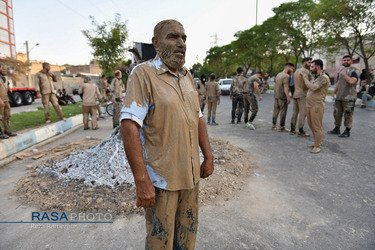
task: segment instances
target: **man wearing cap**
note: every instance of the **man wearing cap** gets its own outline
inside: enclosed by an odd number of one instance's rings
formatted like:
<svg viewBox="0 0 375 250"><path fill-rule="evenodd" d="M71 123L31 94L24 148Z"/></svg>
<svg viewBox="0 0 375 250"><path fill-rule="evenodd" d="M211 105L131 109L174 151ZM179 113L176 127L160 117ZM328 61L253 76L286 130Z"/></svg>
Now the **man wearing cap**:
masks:
<svg viewBox="0 0 375 250"><path fill-rule="evenodd" d="M83 95L82 102L82 108L83 118L84 130L88 130L89 129L88 120L89 114L91 115L92 129L94 130L98 129L97 120L97 112L98 106L96 100L97 97L100 101L102 98L98 88L96 84L92 83L91 78L90 76L84 76L84 84L80 87L79 92L80 96L81 94Z"/></svg>
<svg viewBox="0 0 375 250"><path fill-rule="evenodd" d="M237 108L238 108L237 117L237 124L241 123L241 119L243 111L243 96L242 92L247 80L243 75L243 70L240 66L237 69L237 74L233 79L230 90L230 98L232 101L231 119L231 123L234 124L235 123L236 113Z"/></svg>
<svg viewBox="0 0 375 250"><path fill-rule="evenodd" d="M174 20L165 20L160 22L155 26L152 41L157 53L154 59L139 65L134 68L128 80L128 86L121 118L121 129L125 151L132 170L136 187L136 194L137 206L145 207L146 227L147 234L145 244L145 249L194 249L198 223L198 214L199 180L213 174L213 158L210 148L204 119L199 107L199 101L194 81L189 71L184 67L186 46L186 35L182 24ZM199 153L199 146L205 158L200 166Z"/></svg>
<svg viewBox="0 0 375 250"><path fill-rule="evenodd" d="M115 128L120 125L119 124L121 108L122 99L123 83L122 79L121 78L121 71L116 69L115 74L115 78L112 79L111 86L112 97L113 107L113 128Z"/></svg>
<svg viewBox="0 0 375 250"><path fill-rule="evenodd" d="M58 102L57 98L55 94L55 88L53 82L57 82L57 78L54 74L50 72L50 67L49 63L42 63L43 69L36 74L35 77L39 87L39 90L42 96L42 104L43 104L46 123L50 123L51 121L50 113L49 108L49 103L51 103L60 119L65 121L66 119L63 114L62 110Z"/></svg>
<svg viewBox="0 0 375 250"><path fill-rule="evenodd" d="M311 63L312 58L307 57L302 59L302 67L296 70L294 74L294 88L295 88L293 96L293 112L291 120L291 129L290 134L294 135L297 133L296 129L297 119L298 116L298 137L307 137L310 135L303 130L306 115L305 110L306 96L308 88L306 86L303 79L304 77L309 78L310 71L309 71Z"/></svg>

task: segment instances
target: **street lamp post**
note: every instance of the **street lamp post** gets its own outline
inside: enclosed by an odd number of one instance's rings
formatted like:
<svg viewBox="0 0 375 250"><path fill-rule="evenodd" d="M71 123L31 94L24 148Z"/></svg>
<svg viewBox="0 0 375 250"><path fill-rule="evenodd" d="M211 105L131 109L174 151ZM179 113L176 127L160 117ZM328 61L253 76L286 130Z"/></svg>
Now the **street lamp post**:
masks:
<svg viewBox="0 0 375 250"><path fill-rule="evenodd" d="M28 67L28 87L30 88L32 87L31 82L31 67L29 54L32 49L39 45L39 43L36 43L29 51L28 42L28 41L25 42L26 46L27 59Z"/></svg>

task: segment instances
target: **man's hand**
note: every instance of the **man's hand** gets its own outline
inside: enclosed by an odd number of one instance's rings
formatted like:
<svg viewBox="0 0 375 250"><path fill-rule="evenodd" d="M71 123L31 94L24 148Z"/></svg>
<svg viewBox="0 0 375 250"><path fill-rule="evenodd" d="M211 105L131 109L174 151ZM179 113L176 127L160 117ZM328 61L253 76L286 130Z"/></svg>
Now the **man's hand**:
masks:
<svg viewBox="0 0 375 250"><path fill-rule="evenodd" d="M137 207L152 208L155 203L155 189L150 180L148 176L147 177L144 181L143 181L136 183L136 203Z"/></svg>
<svg viewBox="0 0 375 250"><path fill-rule="evenodd" d="M230 95L230 99L231 101L233 97L231 96L233 95Z"/></svg>
<svg viewBox="0 0 375 250"><path fill-rule="evenodd" d="M200 177L202 178L206 178L212 174L214 170L213 161L213 157L209 158L206 158L201 165L200 172Z"/></svg>
<svg viewBox="0 0 375 250"><path fill-rule="evenodd" d="M2 99L0 99L0 107L4 107L5 105Z"/></svg>
<svg viewBox="0 0 375 250"><path fill-rule="evenodd" d="M220 98L217 102L217 105L220 105Z"/></svg>
<svg viewBox="0 0 375 250"><path fill-rule="evenodd" d="M287 96L287 104L290 104L290 98L291 97Z"/></svg>
<svg viewBox="0 0 375 250"><path fill-rule="evenodd" d="M262 101L262 96L259 95L258 98L259 96L259 101Z"/></svg>

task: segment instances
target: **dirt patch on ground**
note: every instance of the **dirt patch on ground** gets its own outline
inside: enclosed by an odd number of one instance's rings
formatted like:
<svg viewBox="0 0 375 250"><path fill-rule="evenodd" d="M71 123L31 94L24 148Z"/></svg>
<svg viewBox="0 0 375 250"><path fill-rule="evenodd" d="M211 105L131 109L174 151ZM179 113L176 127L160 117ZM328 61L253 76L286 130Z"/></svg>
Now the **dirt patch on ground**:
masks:
<svg viewBox="0 0 375 250"><path fill-rule="evenodd" d="M129 185L125 184L114 190L112 188L104 186L98 187L92 187L85 185L81 180L66 182L58 179L51 175L45 174L40 174L35 171L35 167L28 167L32 171L20 179L15 188L14 192L20 199L21 203L28 204L36 206L45 211L57 210L66 211L104 211L112 213L116 215L126 215L134 213L142 213L143 209L137 208L135 204L135 188ZM200 204L203 205L212 201L218 198L225 199L229 199L236 191L241 189L245 177L253 173L256 164L252 163L250 153L225 141L219 139L211 138L210 140L214 158L215 171L209 178L200 180ZM67 156L71 151L85 147L87 148L99 142L91 139L78 142L74 142L69 145L63 145L59 154L52 157L48 153L46 161L61 159ZM32 152L22 157L33 157ZM69 150L61 150L69 148Z"/></svg>

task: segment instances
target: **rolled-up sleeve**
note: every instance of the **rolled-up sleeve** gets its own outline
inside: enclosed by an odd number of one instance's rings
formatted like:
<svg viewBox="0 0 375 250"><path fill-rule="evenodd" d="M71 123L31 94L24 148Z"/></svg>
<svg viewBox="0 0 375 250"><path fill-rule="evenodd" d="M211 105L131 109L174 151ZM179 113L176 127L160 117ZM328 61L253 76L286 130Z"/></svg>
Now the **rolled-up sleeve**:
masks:
<svg viewBox="0 0 375 250"><path fill-rule="evenodd" d="M127 93L125 97L124 103L124 107L122 108L121 115L121 120L126 119L130 119L138 123L142 127L144 119L145 119L149 110L150 103L148 89L147 84L143 76L136 66L132 72L129 78L128 83Z"/></svg>

